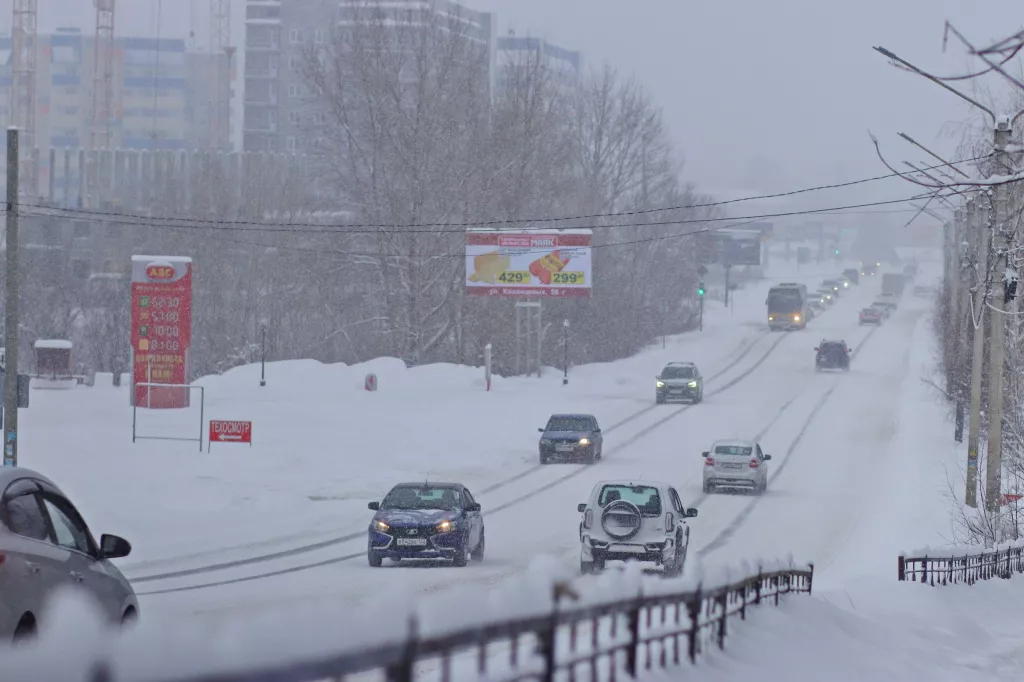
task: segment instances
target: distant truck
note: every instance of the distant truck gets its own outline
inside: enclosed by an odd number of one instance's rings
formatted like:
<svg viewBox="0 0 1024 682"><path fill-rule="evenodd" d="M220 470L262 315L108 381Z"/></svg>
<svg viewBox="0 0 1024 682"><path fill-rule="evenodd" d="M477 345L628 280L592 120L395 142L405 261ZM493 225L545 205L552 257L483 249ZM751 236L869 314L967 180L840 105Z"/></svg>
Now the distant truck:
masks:
<svg viewBox="0 0 1024 682"><path fill-rule="evenodd" d="M860 272L858 268L849 268L842 271L843 276L847 278L851 283L855 284L859 284L859 278Z"/></svg>
<svg viewBox="0 0 1024 682"><path fill-rule="evenodd" d="M889 294L897 296L902 296L906 282L906 277L901 273L885 273L882 275L881 294Z"/></svg>
<svg viewBox="0 0 1024 682"><path fill-rule="evenodd" d="M803 330L806 326L810 304L806 285L797 283L780 283L770 288L766 302L768 325L771 330Z"/></svg>

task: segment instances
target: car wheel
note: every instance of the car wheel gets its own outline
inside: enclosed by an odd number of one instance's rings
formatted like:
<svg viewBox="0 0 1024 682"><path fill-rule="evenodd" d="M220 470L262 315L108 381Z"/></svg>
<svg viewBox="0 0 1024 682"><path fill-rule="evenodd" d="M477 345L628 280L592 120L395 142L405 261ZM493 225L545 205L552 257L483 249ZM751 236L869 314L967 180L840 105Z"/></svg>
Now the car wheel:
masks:
<svg viewBox="0 0 1024 682"><path fill-rule="evenodd" d="M478 545L471 555L472 560L476 562L482 562L484 558L485 550L485 536L483 530L481 532L481 537Z"/></svg>
<svg viewBox="0 0 1024 682"><path fill-rule="evenodd" d="M468 538L463 540L463 541L456 550L455 555L452 562L455 567L464 567L468 564L470 557L470 551L467 546Z"/></svg>
<svg viewBox="0 0 1024 682"><path fill-rule="evenodd" d="M36 634L36 622L34 618L31 614L24 614L19 622L13 634L12 641L15 644L20 644L25 642L34 638Z"/></svg>
<svg viewBox="0 0 1024 682"><path fill-rule="evenodd" d="M706 494L712 494L714 490L714 488L712 484L705 482L703 485L703 492Z"/></svg>
<svg viewBox="0 0 1024 682"><path fill-rule="evenodd" d="M595 464L598 458L598 454L597 450L596 445L591 445L587 450L583 460L585 465L591 465Z"/></svg>
<svg viewBox="0 0 1024 682"><path fill-rule="evenodd" d="M376 555L372 552L368 552L367 556L368 560L369 566L374 567L382 567L383 558L378 555Z"/></svg>
<svg viewBox="0 0 1024 682"><path fill-rule="evenodd" d="M548 464L549 460L547 456L545 454L541 453L540 452L539 459L540 465L544 465Z"/></svg>
<svg viewBox="0 0 1024 682"><path fill-rule="evenodd" d="M138 614L134 607L130 607L124 611L121 621L121 626L123 627L135 623L138 619Z"/></svg>

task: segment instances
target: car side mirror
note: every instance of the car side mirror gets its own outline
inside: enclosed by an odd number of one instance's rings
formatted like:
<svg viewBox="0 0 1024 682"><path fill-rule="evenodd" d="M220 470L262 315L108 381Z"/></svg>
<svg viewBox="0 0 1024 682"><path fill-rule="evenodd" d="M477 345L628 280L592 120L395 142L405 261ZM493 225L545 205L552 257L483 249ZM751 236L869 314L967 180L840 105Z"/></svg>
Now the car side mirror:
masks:
<svg viewBox="0 0 1024 682"><path fill-rule="evenodd" d="M370 502L367 506L369 510L375 510L373 511L379 510L380 506L380 503L376 501L372 502Z"/></svg>
<svg viewBox="0 0 1024 682"><path fill-rule="evenodd" d="M130 543L126 540L118 536L109 534L102 534L100 542L100 554L102 559L115 559L125 557L129 555L132 548Z"/></svg>
<svg viewBox="0 0 1024 682"><path fill-rule="evenodd" d="M708 457L709 455L709 451L705 451L701 453L702 458L703 457Z"/></svg>
<svg viewBox="0 0 1024 682"><path fill-rule="evenodd" d="M473 503L466 506L465 510L468 512L477 512L481 511L481 505L478 503Z"/></svg>
<svg viewBox="0 0 1024 682"><path fill-rule="evenodd" d="M818 351L819 353L820 349L819 347L815 347L814 349L817 353Z"/></svg>
<svg viewBox="0 0 1024 682"><path fill-rule="evenodd" d="M763 457L764 460L767 461L772 459L772 456L768 454L764 454Z"/></svg>
<svg viewBox="0 0 1024 682"><path fill-rule="evenodd" d="M596 427L593 432L596 433L601 433L601 429L600 427Z"/></svg>
<svg viewBox="0 0 1024 682"><path fill-rule="evenodd" d="M685 518L694 518L698 516L698 510L695 508L688 508L685 513Z"/></svg>
<svg viewBox="0 0 1024 682"><path fill-rule="evenodd" d="M578 512L583 513L586 511L587 505L586 503L578 503L577 508Z"/></svg>
<svg viewBox="0 0 1024 682"><path fill-rule="evenodd" d="M542 433L546 431L545 430L544 428L538 428L538 432Z"/></svg>

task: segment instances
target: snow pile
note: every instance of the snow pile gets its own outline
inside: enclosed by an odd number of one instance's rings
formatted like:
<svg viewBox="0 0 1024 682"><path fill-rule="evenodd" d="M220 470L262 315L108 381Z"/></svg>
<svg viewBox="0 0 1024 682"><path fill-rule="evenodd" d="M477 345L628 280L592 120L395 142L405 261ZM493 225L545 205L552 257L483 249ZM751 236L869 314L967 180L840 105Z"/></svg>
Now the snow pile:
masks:
<svg viewBox="0 0 1024 682"><path fill-rule="evenodd" d="M978 545L963 545L959 546L953 545L937 547L922 547L910 552L902 551L901 556L908 558L957 558L1002 552L1012 548L1024 548L1024 538L997 544L989 549Z"/></svg>

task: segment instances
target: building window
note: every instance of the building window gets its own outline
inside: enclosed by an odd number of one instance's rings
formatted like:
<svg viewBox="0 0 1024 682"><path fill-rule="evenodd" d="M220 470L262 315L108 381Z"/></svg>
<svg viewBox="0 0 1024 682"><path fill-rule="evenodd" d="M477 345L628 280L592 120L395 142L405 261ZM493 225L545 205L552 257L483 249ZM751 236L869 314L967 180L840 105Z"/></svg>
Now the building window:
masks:
<svg viewBox="0 0 1024 682"><path fill-rule="evenodd" d="M289 67L291 71L296 72L300 71L301 65L301 58L297 56L289 56Z"/></svg>
<svg viewBox="0 0 1024 682"><path fill-rule="evenodd" d="M295 137L289 136L286 140L286 147L287 151L292 152L296 151L297 145L297 141Z"/></svg>
<svg viewBox="0 0 1024 682"><path fill-rule="evenodd" d="M298 125L300 122L300 116L298 112L292 111L288 113L288 120L291 125Z"/></svg>
<svg viewBox="0 0 1024 682"><path fill-rule="evenodd" d="M291 29L289 32L289 39L290 43L295 44L299 44L301 41L301 33L299 29Z"/></svg>
<svg viewBox="0 0 1024 682"><path fill-rule="evenodd" d="M299 86L296 84L290 84L288 87L288 96L291 98L299 98Z"/></svg>

